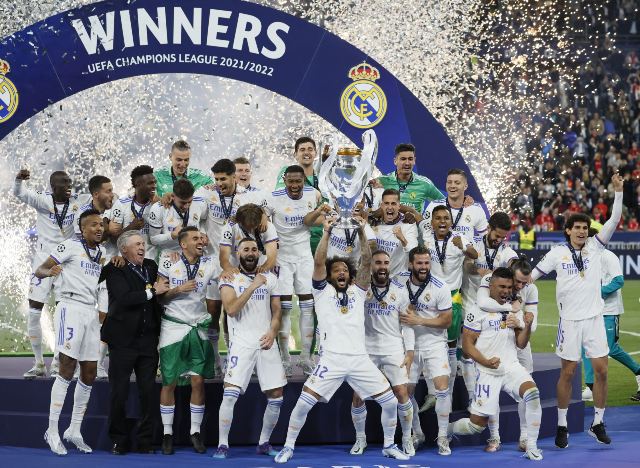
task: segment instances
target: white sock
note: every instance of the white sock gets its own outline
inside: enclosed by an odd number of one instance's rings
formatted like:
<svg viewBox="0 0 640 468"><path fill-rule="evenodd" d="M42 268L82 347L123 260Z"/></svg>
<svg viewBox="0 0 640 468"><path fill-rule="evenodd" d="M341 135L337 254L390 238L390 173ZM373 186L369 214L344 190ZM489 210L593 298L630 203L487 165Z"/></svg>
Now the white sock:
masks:
<svg viewBox="0 0 640 468"><path fill-rule="evenodd" d="M37 364L44 364L42 346L42 344L41 309L29 308L28 312L27 329L36 365Z"/></svg>
<svg viewBox="0 0 640 468"><path fill-rule="evenodd" d="M473 398L475 391L476 372L475 363L472 359L468 359L462 358L463 377L468 394L469 398L469 405L473 400Z"/></svg>
<svg viewBox="0 0 640 468"><path fill-rule="evenodd" d="M410 400L406 402L398 404L398 415L402 431L402 438L409 438L411 435L413 415L413 406Z"/></svg>
<svg viewBox="0 0 640 468"><path fill-rule="evenodd" d="M234 407L240 395L240 389L236 388L228 387L224 389L222 402L219 409L219 436L218 447L223 446L229 446L228 437L233 418Z"/></svg>
<svg viewBox="0 0 640 468"><path fill-rule="evenodd" d="M362 407L357 407L351 406L351 416L354 426L356 434L356 439L366 439L365 427L366 423L367 411L366 406L363 401Z"/></svg>
<svg viewBox="0 0 640 468"><path fill-rule="evenodd" d="M199 433L200 431L201 425L203 418L205 409L205 405L196 405L190 402L190 434Z"/></svg>
<svg viewBox="0 0 640 468"><path fill-rule="evenodd" d="M160 407L161 416L163 427L163 435L169 434L169 435L173 434L173 423L175 411L175 405L166 406L161 404Z"/></svg>
<svg viewBox="0 0 640 468"><path fill-rule="evenodd" d="M523 397L526 407L526 423L527 445L527 450L537 449L537 441L541 423L542 411L539 390L536 388L531 388L524 393Z"/></svg>
<svg viewBox="0 0 640 468"><path fill-rule="evenodd" d="M108 349L108 347L107 343L101 341L100 344L100 352L98 364L98 367L104 367L104 361L106 357Z"/></svg>
<svg viewBox="0 0 640 468"><path fill-rule="evenodd" d="M219 347L219 330L212 328L208 328L207 333L208 339L213 349L215 361L216 363L220 362Z"/></svg>
<svg viewBox="0 0 640 468"><path fill-rule="evenodd" d="M490 436L493 439L500 440L500 435L499 431L500 423L500 407L498 406L495 414L489 416L488 421L488 425Z"/></svg>
<svg viewBox="0 0 640 468"><path fill-rule="evenodd" d="M449 381L449 385L448 389L449 395L453 395L453 391L457 374L457 348L448 348L448 359L450 370Z"/></svg>
<svg viewBox="0 0 640 468"><path fill-rule="evenodd" d="M90 398L92 387L85 384L78 378L75 389L74 396L74 402L71 419L71 423L70 427L73 434L80 434L81 425L87 408L88 402Z"/></svg>
<svg viewBox="0 0 640 468"><path fill-rule="evenodd" d="M289 364L291 360L289 350L289 339L291 328L291 319L292 301L282 301L281 304L282 315L278 341L282 360L284 364Z"/></svg>
<svg viewBox="0 0 640 468"><path fill-rule="evenodd" d="M558 421L557 425L560 426L567 427L567 416L568 408L563 409L559 408L558 409Z"/></svg>
<svg viewBox="0 0 640 468"><path fill-rule="evenodd" d="M526 409L526 405L523 398L518 404L518 411L520 427L520 435L519 439L521 440L527 438L527 432Z"/></svg>
<svg viewBox="0 0 640 468"><path fill-rule="evenodd" d="M230 346L229 336L228 332L224 332L223 335L224 343L228 350Z"/></svg>
<svg viewBox="0 0 640 468"><path fill-rule="evenodd" d="M447 389L440 391L436 390L436 398L435 411L437 416L438 424L438 436L446 436L449 422L449 417L451 410L451 395Z"/></svg>
<svg viewBox="0 0 640 468"><path fill-rule="evenodd" d="M605 410L605 408L598 408L594 407L594 418L593 425L596 425L602 423Z"/></svg>
<svg viewBox="0 0 640 468"><path fill-rule="evenodd" d="M259 440L259 446L269 441L274 428L277 423L283 401L283 396L278 398L269 399L263 417L263 423Z"/></svg>
<svg viewBox="0 0 640 468"><path fill-rule="evenodd" d="M469 418L462 418L452 423L452 433L459 435L470 435L477 434L481 433L484 429L484 427L475 424L471 422Z"/></svg>
<svg viewBox="0 0 640 468"><path fill-rule="evenodd" d="M316 398L304 391L303 390L292 412L290 417L285 446L294 449L296 441L300 431L304 425L309 411L310 411L317 402Z"/></svg>
<svg viewBox="0 0 640 468"><path fill-rule="evenodd" d="M300 356L301 360L308 360L310 357L312 344L315 330L314 323L314 300L312 299L299 301L300 312L299 323L299 327L301 339L301 351Z"/></svg>
<svg viewBox="0 0 640 468"><path fill-rule="evenodd" d="M70 382L59 375L54 380L51 391L49 421L49 425L48 432L51 434L58 434L58 424L59 418L66 396Z"/></svg>
<svg viewBox="0 0 640 468"><path fill-rule="evenodd" d="M397 409L398 401L393 392L390 390L375 398L376 402L380 405L382 410L381 419L381 423L383 428L384 440L383 447L388 447L394 444L394 440L397 424Z"/></svg>
<svg viewBox="0 0 640 468"><path fill-rule="evenodd" d="M638 388L638 391L640 391L640 375L637 375L635 376Z"/></svg>
<svg viewBox="0 0 640 468"><path fill-rule="evenodd" d="M423 432L421 428L419 416L419 411L418 413L419 408L416 400L415 395L411 395L410 400L413 408L412 425L412 430L415 435L423 435Z"/></svg>

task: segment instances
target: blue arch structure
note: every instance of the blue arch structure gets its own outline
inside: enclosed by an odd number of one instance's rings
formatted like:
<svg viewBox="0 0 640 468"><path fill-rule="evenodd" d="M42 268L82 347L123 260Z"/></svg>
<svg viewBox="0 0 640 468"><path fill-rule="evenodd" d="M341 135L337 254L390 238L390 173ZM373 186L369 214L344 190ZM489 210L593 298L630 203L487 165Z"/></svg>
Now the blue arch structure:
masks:
<svg viewBox="0 0 640 468"><path fill-rule="evenodd" d="M469 175L469 194L477 201L482 201L482 196L463 159L442 127L422 104L400 81L364 52L322 28L278 10L243 1L223 0L212 2L205 0L110 0L88 5L52 16L0 41L0 140L36 113L74 93L111 81L138 75L176 73L189 73L221 76L254 84L282 95L302 105L331 123L354 142L359 143L364 128L374 128L379 140L378 166L384 173L393 170L393 148L399 142L411 142L417 146L418 172L427 175L440 187L444 186L447 171L453 167L464 168Z"/></svg>

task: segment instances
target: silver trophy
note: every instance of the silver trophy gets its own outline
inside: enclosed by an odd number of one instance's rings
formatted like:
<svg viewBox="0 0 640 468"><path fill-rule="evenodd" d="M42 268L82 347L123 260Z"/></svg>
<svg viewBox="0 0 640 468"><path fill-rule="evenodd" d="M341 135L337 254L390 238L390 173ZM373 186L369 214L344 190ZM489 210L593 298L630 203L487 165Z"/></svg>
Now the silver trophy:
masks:
<svg viewBox="0 0 640 468"><path fill-rule="evenodd" d="M333 201L334 207L338 214L338 219L334 227L345 229L355 229L360 225L353 218L353 212L356 204L361 201L366 187L373 173L377 156L377 138L374 130L368 130L362 135L363 149L351 147L338 147L337 135L334 135L329 157L323 162L319 172L319 188L325 199Z"/></svg>

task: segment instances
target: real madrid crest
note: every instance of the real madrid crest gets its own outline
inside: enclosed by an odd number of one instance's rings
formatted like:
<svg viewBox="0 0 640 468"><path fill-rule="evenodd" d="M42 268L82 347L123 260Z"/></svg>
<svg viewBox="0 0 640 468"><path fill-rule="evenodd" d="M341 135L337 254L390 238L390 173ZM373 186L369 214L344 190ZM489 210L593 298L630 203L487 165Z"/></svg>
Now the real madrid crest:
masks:
<svg viewBox="0 0 640 468"><path fill-rule="evenodd" d="M375 127L383 118L387 109L387 100L385 94L381 88L374 82L380 78L379 72L374 66L363 62L351 68L347 76L355 82L348 85L344 90L340 99L340 107L343 116L352 126L365 129Z"/></svg>
<svg viewBox="0 0 640 468"><path fill-rule="evenodd" d="M426 293L425 296L425 301L428 302L431 300L431 297L429 293Z"/></svg>
<svg viewBox="0 0 640 468"><path fill-rule="evenodd" d="M10 67L9 63L1 59L0 60L0 123L4 122L13 116L18 106L19 96L17 89L11 80L9 80L6 76L10 71Z"/></svg>

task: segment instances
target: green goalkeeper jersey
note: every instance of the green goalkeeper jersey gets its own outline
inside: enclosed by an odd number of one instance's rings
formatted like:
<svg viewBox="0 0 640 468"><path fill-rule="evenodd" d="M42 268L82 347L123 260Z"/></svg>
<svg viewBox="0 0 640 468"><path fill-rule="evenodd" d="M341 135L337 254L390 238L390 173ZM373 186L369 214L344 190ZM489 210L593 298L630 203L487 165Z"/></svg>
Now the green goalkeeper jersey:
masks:
<svg viewBox="0 0 640 468"><path fill-rule="evenodd" d="M153 171L157 182L157 187L156 191L158 196L162 197L166 193L172 192L174 182L179 178L175 176L174 177L171 166L162 168ZM200 170L193 168L188 168L187 170L186 177L193 185L196 190L201 187L208 184L213 183L213 179Z"/></svg>
<svg viewBox="0 0 640 468"><path fill-rule="evenodd" d="M425 205L430 201L444 198L444 194L437 188L429 178L417 174L413 172L408 182L403 182L398 180L395 171L385 175L381 176L377 179L385 189L397 189L400 193L400 203L408 206L412 206L416 209L418 213L422 213Z"/></svg>

